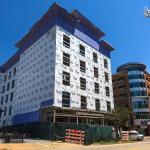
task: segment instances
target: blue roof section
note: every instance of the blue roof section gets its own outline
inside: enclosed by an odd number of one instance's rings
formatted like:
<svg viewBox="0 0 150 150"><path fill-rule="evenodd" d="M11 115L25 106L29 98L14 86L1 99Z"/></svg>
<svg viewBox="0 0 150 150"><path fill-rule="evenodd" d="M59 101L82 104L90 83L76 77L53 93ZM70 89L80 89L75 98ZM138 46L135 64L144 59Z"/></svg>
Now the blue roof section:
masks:
<svg viewBox="0 0 150 150"><path fill-rule="evenodd" d="M53 99L49 99L51 100L48 100L41 102L41 107L44 107L53 105L53 101L54 103Z"/></svg>
<svg viewBox="0 0 150 150"><path fill-rule="evenodd" d="M38 111L33 111L35 112L31 112L22 114L18 114L15 116L14 116L13 120L13 124L16 125L17 124L21 124L35 122L39 122L40 120L40 112Z"/></svg>

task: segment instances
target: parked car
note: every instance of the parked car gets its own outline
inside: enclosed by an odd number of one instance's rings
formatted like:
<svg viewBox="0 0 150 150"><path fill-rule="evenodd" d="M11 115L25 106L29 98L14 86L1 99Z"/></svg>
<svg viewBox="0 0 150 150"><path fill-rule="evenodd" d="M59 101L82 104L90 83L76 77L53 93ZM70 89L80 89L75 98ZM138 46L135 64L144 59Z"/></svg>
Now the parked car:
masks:
<svg viewBox="0 0 150 150"><path fill-rule="evenodd" d="M141 134L137 131L133 130L131 130L129 134L131 140L135 140L139 141L137 140L143 141L144 137L145 136Z"/></svg>

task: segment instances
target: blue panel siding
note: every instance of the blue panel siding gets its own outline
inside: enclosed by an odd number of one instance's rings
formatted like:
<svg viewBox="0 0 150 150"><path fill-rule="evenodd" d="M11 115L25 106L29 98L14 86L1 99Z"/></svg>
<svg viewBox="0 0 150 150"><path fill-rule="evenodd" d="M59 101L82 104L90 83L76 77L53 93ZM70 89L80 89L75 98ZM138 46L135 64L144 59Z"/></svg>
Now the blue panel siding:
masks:
<svg viewBox="0 0 150 150"><path fill-rule="evenodd" d="M48 100L41 102L41 107L52 106L54 101L55 100L51 99L49 100Z"/></svg>
<svg viewBox="0 0 150 150"><path fill-rule="evenodd" d="M40 120L40 112L39 111L36 111L27 113L21 114L19 114L15 116L14 116L13 120L13 124L16 125L17 124L21 124L35 122L39 122Z"/></svg>
<svg viewBox="0 0 150 150"><path fill-rule="evenodd" d="M55 25L58 25L69 32L70 33L74 35L92 47L99 51L103 54L108 57L110 57L110 51L109 51L105 49L101 46L99 44L98 38L97 40L95 36L94 38L94 35L83 26L81 25L77 25L77 23L71 23L67 20L63 18L60 16L56 16L54 17L47 23L43 29L35 33L34 32L34 37L24 45L21 49L21 51L23 51L33 44L35 42L43 35Z"/></svg>
<svg viewBox="0 0 150 150"><path fill-rule="evenodd" d="M100 43L99 45L99 50L101 53L109 58L110 58L110 51L105 49Z"/></svg>

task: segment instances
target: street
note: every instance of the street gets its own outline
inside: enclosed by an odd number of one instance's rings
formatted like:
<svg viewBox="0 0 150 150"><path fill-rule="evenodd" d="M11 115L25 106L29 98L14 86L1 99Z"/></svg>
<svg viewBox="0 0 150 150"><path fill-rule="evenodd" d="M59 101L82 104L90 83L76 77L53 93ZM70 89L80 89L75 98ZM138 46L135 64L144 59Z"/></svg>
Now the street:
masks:
<svg viewBox="0 0 150 150"><path fill-rule="evenodd" d="M35 140L27 140L26 143L20 144L0 144L0 150L61 150L59 149L64 150L150 150L150 137L146 137L144 140L144 141L132 143L122 144L103 145L90 145L86 146L74 144L60 143L53 142L55 143L50 143L49 141Z"/></svg>

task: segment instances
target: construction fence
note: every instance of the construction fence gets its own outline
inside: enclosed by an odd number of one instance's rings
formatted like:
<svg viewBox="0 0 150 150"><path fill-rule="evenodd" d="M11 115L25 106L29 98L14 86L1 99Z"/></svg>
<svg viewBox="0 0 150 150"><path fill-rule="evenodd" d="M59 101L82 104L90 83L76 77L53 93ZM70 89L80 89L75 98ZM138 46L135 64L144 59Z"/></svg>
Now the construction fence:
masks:
<svg viewBox="0 0 150 150"><path fill-rule="evenodd" d="M66 131L66 129L79 130L84 131L85 135L84 140L84 144L91 144L91 143L103 140L110 140L113 138L112 135L112 126L108 126L92 125L83 124L65 123L58 123L38 122L39 123L34 123L18 125L11 127L6 130L8 130L25 134L30 138L38 138L54 140L58 140L65 141Z"/></svg>

